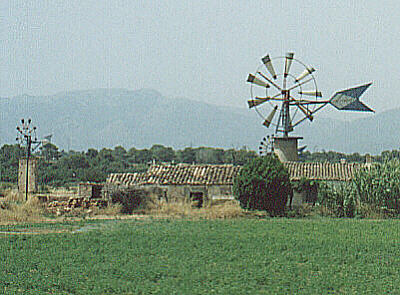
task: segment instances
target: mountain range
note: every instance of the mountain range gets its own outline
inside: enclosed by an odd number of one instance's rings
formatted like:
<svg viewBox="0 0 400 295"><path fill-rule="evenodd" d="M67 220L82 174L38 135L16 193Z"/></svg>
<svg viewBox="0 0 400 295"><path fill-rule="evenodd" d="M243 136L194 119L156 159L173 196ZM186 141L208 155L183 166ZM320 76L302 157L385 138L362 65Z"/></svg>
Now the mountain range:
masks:
<svg viewBox="0 0 400 295"><path fill-rule="evenodd" d="M84 150L91 148L113 147L120 145L126 148L148 148L155 144L160 144L177 149L202 146L229 148L241 148L245 146L256 151L261 139L272 132L261 125L262 121L253 111L243 108L219 106L186 99L165 97L155 90L145 89L132 91L124 89L95 89L82 91L73 91L46 96L34 96L24 95L8 98L0 98L0 145L15 143L16 127L22 118L32 118L32 122L36 125L39 139L53 133L52 142L62 149ZM294 135L304 137L299 145L307 145L309 150L331 150L348 153L356 152L378 154L385 150L398 149L400 136L400 109L394 109L362 119L347 121L316 117L312 123L305 122L297 127Z"/></svg>

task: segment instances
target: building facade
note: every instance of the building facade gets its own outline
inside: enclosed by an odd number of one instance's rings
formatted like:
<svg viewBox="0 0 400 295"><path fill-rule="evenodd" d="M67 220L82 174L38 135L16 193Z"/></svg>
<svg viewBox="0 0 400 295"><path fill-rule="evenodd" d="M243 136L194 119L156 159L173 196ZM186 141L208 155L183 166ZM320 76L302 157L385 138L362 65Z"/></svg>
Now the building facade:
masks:
<svg viewBox="0 0 400 295"><path fill-rule="evenodd" d="M226 165L200 165L179 164L175 165L153 165L144 173L114 173L109 176L105 185L127 186L125 187L134 186L146 190L152 198L162 201L177 201L181 200L186 201L193 202L200 207L209 205L216 201L233 200L234 198L232 190L234 177L238 174L241 168L240 166ZM313 181L324 181L334 183L350 181L358 170L365 166L365 164L355 163L326 163L312 162L308 163L300 162L284 162L292 182L297 182L304 178ZM288 205L297 206L305 202L315 202L318 191L299 192L295 190L292 199Z"/></svg>

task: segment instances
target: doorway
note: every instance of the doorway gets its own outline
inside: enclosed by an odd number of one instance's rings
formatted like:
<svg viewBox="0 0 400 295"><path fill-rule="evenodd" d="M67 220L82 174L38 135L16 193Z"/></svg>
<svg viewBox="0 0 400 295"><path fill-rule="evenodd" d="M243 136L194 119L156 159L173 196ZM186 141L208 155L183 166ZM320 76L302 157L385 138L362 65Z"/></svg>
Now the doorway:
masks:
<svg viewBox="0 0 400 295"><path fill-rule="evenodd" d="M202 208L203 206L203 201L204 203L203 196L203 192L190 192L190 199L192 206L192 207L197 208Z"/></svg>

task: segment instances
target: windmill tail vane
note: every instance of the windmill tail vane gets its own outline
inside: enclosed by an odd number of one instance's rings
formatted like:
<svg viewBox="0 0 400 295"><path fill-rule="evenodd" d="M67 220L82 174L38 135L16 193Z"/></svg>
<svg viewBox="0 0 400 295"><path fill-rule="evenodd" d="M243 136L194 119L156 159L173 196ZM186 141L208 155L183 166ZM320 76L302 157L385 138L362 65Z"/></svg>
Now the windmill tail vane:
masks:
<svg viewBox="0 0 400 295"><path fill-rule="evenodd" d="M359 99L364 92L369 88L372 82L366 84L356 87L340 91L335 93L329 101L331 105L340 110L361 111L372 112L376 112L370 108L360 101Z"/></svg>

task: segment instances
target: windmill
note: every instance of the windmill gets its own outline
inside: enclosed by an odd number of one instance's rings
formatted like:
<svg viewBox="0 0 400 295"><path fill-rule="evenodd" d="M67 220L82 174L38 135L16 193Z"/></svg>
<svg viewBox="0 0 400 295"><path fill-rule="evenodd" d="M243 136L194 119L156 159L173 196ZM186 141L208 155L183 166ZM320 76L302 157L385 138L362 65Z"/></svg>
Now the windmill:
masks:
<svg viewBox="0 0 400 295"><path fill-rule="evenodd" d="M45 137L45 140L38 140L36 133L36 126L32 126L32 119L24 120L26 119L21 119L21 126L17 126L17 131L18 131L16 139L17 142L22 145L26 147L26 162L25 185L25 194L26 202L28 199L28 195L29 173L29 162L32 154L40 145L49 143L52 135Z"/></svg>
<svg viewBox="0 0 400 295"><path fill-rule="evenodd" d="M274 133L268 140L268 145L263 138L260 147L260 154L264 153L264 147L271 146L271 150L275 152L282 161L298 161L298 140L303 137L292 137L288 134L294 131L294 128L306 120L313 121L315 113L329 104L340 110L364 111L373 112L373 110L358 100L372 83L367 84L337 92L328 100L323 99L322 93L318 88L316 80L314 76L315 69L294 58L294 53L289 52L284 56L272 58L268 55L262 58L261 63L254 74L249 74L247 80L251 85L250 91L251 99L247 101L249 108L255 109L257 113L263 120L263 125L268 128L274 128ZM274 70L279 68L280 72Z"/></svg>

